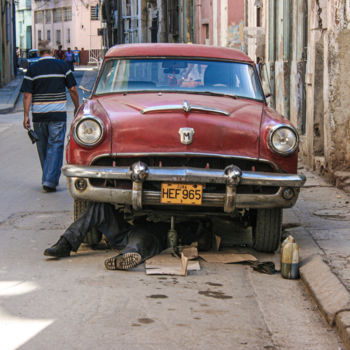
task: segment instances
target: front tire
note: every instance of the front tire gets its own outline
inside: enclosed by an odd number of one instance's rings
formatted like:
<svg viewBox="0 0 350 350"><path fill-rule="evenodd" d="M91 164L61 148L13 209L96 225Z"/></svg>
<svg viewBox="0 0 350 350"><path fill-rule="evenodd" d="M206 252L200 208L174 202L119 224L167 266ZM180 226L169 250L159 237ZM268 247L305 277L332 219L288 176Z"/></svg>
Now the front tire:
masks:
<svg viewBox="0 0 350 350"><path fill-rule="evenodd" d="M87 234L84 240L84 244L85 243L92 247L96 246L101 240L102 236L102 235L99 231L94 228L92 228ZM88 207L90 203L90 202L85 200L75 199L74 202L74 220L76 220L83 214L84 214Z"/></svg>
<svg viewBox="0 0 350 350"><path fill-rule="evenodd" d="M269 209L257 209L254 216L253 221L253 247L256 251L269 253L273 253L279 248L281 240L282 224L282 208L271 208Z"/></svg>

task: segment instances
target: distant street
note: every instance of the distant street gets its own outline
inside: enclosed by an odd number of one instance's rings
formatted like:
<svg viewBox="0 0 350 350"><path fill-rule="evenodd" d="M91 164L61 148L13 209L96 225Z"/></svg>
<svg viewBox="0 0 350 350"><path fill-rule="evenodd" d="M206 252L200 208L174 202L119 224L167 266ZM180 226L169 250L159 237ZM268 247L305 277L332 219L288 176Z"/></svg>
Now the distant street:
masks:
<svg viewBox="0 0 350 350"><path fill-rule="evenodd" d="M200 262L201 270L184 277L146 275L142 264L132 271L107 271L104 267L104 259L115 254L115 251L93 250L84 247L69 258L57 260L43 257L43 250L54 243L72 221L72 201L62 176L57 193L41 193L41 170L35 147L31 143L22 126L23 112L21 97L14 113L0 116L1 192L0 211L0 328L6 336L1 339L0 349L36 350L41 349L124 349L128 350L167 349L218 349L321 349L334 350L342 347L334 330L329 329L299 280L285 280L279 274L269 275L255 272L248 265L240 264L223 265ZM90 89L96 75L96 70L76 70L75 75L79 83ZM279 261L279 254L266 255L253 253L261 260ZM249 243L249 237L237 235L235 242ZM69 120L72 121L73 104L69 102Z"/></svg>

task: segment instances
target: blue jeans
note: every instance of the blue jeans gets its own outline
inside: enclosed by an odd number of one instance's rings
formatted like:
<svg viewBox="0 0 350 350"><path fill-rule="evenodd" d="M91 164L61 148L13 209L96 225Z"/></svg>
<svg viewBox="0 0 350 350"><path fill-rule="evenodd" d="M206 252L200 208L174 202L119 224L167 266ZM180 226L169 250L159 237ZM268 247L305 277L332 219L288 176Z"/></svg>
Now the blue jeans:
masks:
<svg viewBox="0 0 350 350"><path fill-rule="evenodd" d="M64 143L66 128L66 122L53 122L34 122L34 130L37 134L39 139L37 142L37 149L43 173L42 178L42 185L54 188L58 185L63 161Z"/></svg>

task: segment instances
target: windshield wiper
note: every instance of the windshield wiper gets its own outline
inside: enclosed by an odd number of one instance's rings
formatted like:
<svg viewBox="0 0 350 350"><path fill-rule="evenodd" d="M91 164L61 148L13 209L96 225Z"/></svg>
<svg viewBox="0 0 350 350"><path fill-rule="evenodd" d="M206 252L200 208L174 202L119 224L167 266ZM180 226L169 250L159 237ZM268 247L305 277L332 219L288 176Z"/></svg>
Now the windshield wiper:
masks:
<svg viewBox="0 0 350 350"><path fill-rule="evenodd" d="M239 96L235 95L224 93L209 91L198 91L198 93L203 94L215 96L219 96L230 97L234 99L237 99L238 97Z"/></svg>

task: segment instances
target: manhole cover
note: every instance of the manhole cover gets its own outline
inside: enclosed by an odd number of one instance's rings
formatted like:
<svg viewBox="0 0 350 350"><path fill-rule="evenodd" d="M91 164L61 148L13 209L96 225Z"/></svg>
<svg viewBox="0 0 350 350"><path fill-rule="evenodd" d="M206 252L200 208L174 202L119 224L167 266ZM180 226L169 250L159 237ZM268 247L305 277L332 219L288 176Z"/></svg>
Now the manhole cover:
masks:
<svg viewBox="0 0 350 350"><path fill-rule="evenodd" d="M23 213L14 215L5 222L4 225L13 227L18 229L25 230L30 230L34 229L41 230L65 230L72 222L72 213L69 211L59 212L37 212Z"/></svg>
<svg viewBox="0 0 350 350"><path fill-rule="evenodd" d="M349 211L345 208L334 208L332 209L321 209L314 212L313 215L321 217L326 219L333 220L350 220L350 214L346 212Z"/></svg>

